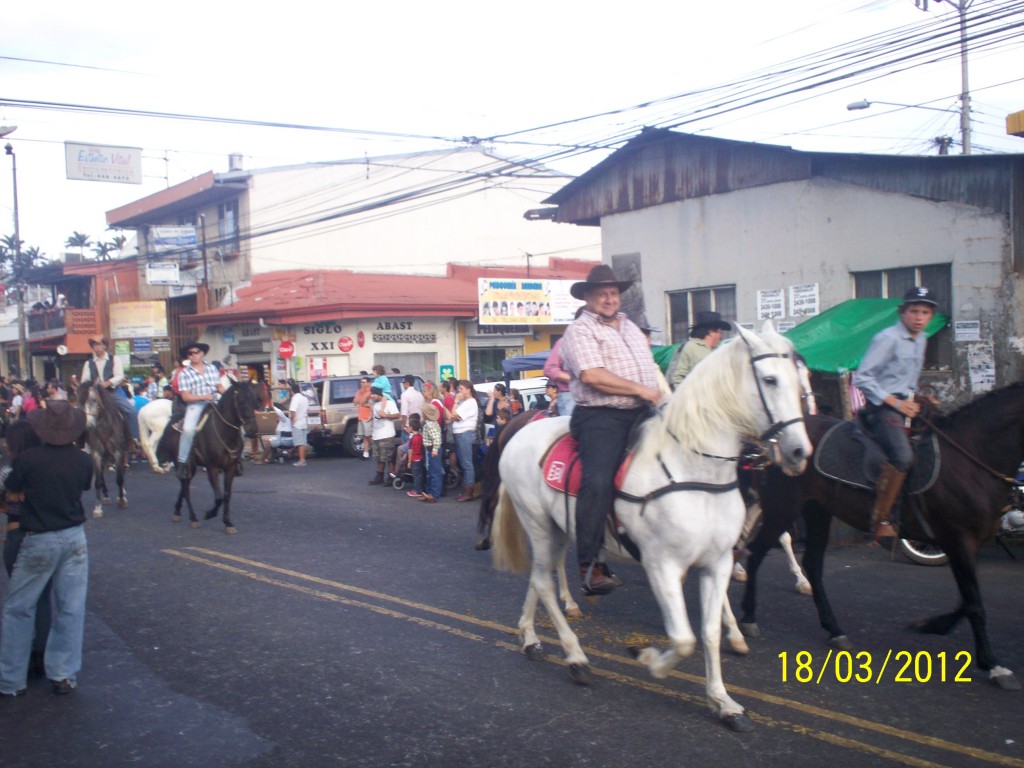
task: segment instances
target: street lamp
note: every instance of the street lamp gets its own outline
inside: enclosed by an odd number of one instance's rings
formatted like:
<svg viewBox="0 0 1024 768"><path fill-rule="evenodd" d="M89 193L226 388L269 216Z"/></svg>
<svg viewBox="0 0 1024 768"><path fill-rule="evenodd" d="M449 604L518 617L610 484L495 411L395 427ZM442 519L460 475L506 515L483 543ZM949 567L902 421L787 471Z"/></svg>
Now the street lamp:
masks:
<svg viewBox="0 0 1024 768"><path fill-rule="evenodd" d="M20 278L21 260L21 246L19 216L16 157L12 144L9 141L4 147L5 153L11 157L12 163L14 239L14 257L12 274L16 274ZM27 353L23 286L19 280L17 286L18 351L19 357L19 376L24 379L26 375ZM1 126L0 131L0 139L16 131L17 126Z"/></svg>
<svg viewBox="0 0 1024 768"><path fill-rule="evenodd" d="M847 110L852 111L869 109L873 105L884 105L902 108L921 109L942 112L949 114L955 113L954 110L923 105L915 105L882 101L871 101L865 99L847 104ZM965 126L964 119L961 120L962 154L970 154L970 132L969 123ZM940 154L946 154L945 150L952 141L951 137L940 137L935 140L940 145ZM963 118L963 112L960 117Z"/></svg>

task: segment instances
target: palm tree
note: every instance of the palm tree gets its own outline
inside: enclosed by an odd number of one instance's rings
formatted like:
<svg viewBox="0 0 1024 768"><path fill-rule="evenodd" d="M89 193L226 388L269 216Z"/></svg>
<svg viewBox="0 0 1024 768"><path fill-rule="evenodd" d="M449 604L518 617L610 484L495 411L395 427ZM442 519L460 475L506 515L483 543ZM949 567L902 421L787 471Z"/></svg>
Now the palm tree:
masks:
<svg viewBox="0 0 1024 768"><path fill-rule="evenodd" d="M128 238L122 234L118 234L113 236L110 242L114 250L118 251L119 255L123 250Z"/></svg>
<svg viewBox="0 0 1024 768"><path fill-rule="evenodd" d="M79 249L79 252L83 259L85 255L85 248L89 247L92 243L90 235L85 234L77 231L73 231L72 235L68 237L65 242L65 246Z"/></svg>
<svg viewBox="0 0 1024 768"><path fill-rule="evenodd" d="M99 241L93 246L92 250L98 261L105 261L110 260L110 253L116 249L113 243Z"/></svg>
<svg viewBox="0 0 1024 768"><path fill-rule="evenodd" d="M26 268L32 268L38 266L42 266L50 262L49 260L41 250L41 249L35 246L31 246L22 250L22 259Z"/></svg>

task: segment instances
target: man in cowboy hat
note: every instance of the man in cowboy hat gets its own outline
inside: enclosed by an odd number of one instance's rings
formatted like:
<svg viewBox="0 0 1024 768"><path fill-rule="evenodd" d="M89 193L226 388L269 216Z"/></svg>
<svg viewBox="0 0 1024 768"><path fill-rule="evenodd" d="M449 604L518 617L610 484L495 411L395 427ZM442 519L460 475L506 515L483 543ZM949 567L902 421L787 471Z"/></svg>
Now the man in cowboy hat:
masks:
<svg viewBox="0 0 1024 768"><path fill-rule="evenodd" d="M577 553L583 588L587 594L607 594L618 584L598 562L606 519L613 503L614 477L633 424L663 397L657 385L656 368L647 340L639 328L620 311L620 293L631 285L632 281L620 281L609 266L601 264L591 269L586 281L574 283L569 290L572 296L585 302L584 309L566 331L561 345L562 367L571 374L570 389L576 404L570 420L570 431L578 442L582 473L582 482L576 506Z"/></svg>
<svg viewBox="0 0 1024 768"><path fill-rule="evenodd" d="M45 652L45 670L56 694L73 692L82 660L82 644L88 574L88 556L84 528L85 514L80 495L92 486L93 461L73 444L86 429L85 413L64 400L49 400L46 407L29 413L27 419L44 445L26 449L15 458L4 486L10 491L24 494L20 526L26 531L7 590L0 641L0 694L13 697L25 692L38 598L49 581L52 585L54 616Z"/></svg>
<svg viewBox="0 0 1024 768"><path fill-rule="evenodd" d="M181 359L188 360L190 364L182 368L178 375L178 387L179 395L186 407L179 443L177 462L177 474L179 479L186 480L191 476L189 462L191 450L198 424L203 411L224 389L220 382L221 372L217 366L205 360L205 355L209 350L209 345L194 340L180 349Z"/></svg>
<svg viewBox="0 0 1024 768"><path fill-rule="evenodd" d="M877 538L897 536L897 532L889 517L912 462L912 452L905 424L919 413L920 405L913 399L924 362L927 340L924 331L933 318L938 306L930 291L924 287L914 287L907 291L898 310L900 321L875 335L856 372L856 383L866 396L867 404L860 412L862 421L885 452L889 461L882 464L875 489L876 497L871 520L871 527Z"/></svg>
<svg viewBox="0 0 1024 768"><path fill-rule="evenodd" d="M724 331L730 331L730 326L717 311L701 310L697 314L695 324L689 328L690 339L677 350L668 368L668 380L673 391L692 370L694 366L706 357L719 345Z"/></svg>
<svg viewBox="0 0 1024 768"><path fill-rule="evenodd" d="M131 436L135 441L139 439L138 417L134 407L134 402L123 393L120 386L125 378L122 363L116 356L110 355L108 351L109 343L105 337L89 338L89 344L94 354L84 364L80 381L84 383L90 381L111 391L113 402L123 414Z"/></svg>

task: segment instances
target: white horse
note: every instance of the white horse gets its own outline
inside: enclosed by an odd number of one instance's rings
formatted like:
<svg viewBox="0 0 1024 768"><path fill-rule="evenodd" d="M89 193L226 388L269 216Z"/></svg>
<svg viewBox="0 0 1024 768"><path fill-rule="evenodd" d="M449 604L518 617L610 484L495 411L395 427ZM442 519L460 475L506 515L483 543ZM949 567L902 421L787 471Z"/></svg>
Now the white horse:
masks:
<svg viewBox="0 0 1024 768"><path fill-rule="evenodd" d="M642 426L635 456L615 501L616 516L642 554L642 562L664 618L671 647L661 652L652 647L637 650L637 657L657 679L666 677L679 660L695 651L696 639L687 618L682 582L690 567L699 567L707 702L713 712L735 731L753 728L742 707L727 695L722 679L720 659L721 621L727 610L725 594L732 565L732 551L744 523L745 509L736 481L737 463L743 437L771 442L776 463L796 474L804 471L812 449L804 428L800 401L801 387L792 358L793 346L766 323L761 336L738 327L739 339L716 350L687 377L661 411ZM547 419L530 423L509 441L500 460L502 483L492 534L495 567L507 570L532 571L520 623L524 651L529 658L541 658L544 654L534 629L534 616L538 600L543 604L558 632L574 682L589 684L589 662L558 605L550 574L563 560L574 531L575 499L569 499L568 515L565 496L546 485L537 458L568 431L568 419ZM527 535L532 549L532 569L526 543Z"/></svg>

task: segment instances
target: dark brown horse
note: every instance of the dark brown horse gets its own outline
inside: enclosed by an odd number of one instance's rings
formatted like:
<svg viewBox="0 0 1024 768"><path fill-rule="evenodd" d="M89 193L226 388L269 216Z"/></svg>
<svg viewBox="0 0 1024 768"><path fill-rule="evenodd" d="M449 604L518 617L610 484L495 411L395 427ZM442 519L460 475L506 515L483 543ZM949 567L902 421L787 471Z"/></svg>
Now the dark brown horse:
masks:
<svg viewBox="0 0 1024 768"><path fill-rule="evenodd" d="M921 495L909 497L904 504L901 535L938 544L947 555L960 593L960 604L954 611L914 622L912 628L924 633L947 634L965 617L970 623L975 639L975 661L1001 689L1017 690L1021 687L1011 670L1000 665L991 647L976 568L977 548L996 533L1016 469L1024 454L1024 383L1017 383L985 395L947 416L935 416L929 420L939 438L941 468L935 484ZM821 625L829 634L831 647L844 651L851 646L833 613L823 583L823 564L832 516L860 530L868 531L874 493L832 481L812 469L800 477L787 477L777 470L763 471L757 481L764 517L762 528L749 547L748 576L742 606L741 628L748 634L756 634L756 598L757 572L766 551L802 512L808 530L803 566L811 583ZM823 415L807 418L807 432L815 446L837 420Z"/></svg>
<svg viewBox="0 0 1024 768"><path fill-rule="evenodd" d="M180 522L182 502L187 504L192 528L199 527L190 494L190 485L197 466L205 467L214 494L215 504L203 517L207 520L215 518L223 506L223 520L226 533L237 533L230 517L230 503L234 478L241 473L241 457L246 436L259 434L255 414L265 401L263 385L247 382L234 382L226 391L218 403L206 409L205 420L196 433L189 461L189 479L182 479L172 518L174 522ZM174 458L177 454L178 432L169 426L158 447L158 458L162 460ZM224 474L224 490L222 494L220 478Z"/></svg>
<svg viewBox="0 0 1024 768"><path fill-rule="evenodd" d="M93 386L93 382L88 381L81 384L76 393L77 401L86 413L87 419L86 444L94 463L96 503L93 512L93 518L103 517L102 503L110 503L108 488L105 479L105 468L114 467L118 492L117 503L120 508L127 508L128 501L124 486L126 463L129 448L132 439L127 421L124 414L113 401L114 396L109 388Z"/></svg>

